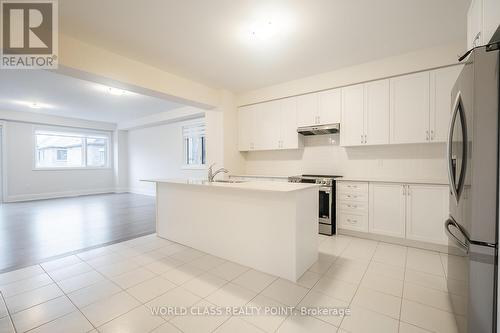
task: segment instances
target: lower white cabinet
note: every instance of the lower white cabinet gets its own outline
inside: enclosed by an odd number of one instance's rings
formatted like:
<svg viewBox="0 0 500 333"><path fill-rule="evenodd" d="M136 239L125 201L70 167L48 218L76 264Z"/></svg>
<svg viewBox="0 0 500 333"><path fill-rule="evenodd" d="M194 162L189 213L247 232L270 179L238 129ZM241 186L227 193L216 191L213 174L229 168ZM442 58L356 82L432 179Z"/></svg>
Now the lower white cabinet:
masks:
<svg viewBox="0 0 500 333"><path fill-rule="evenodd" d="M411 184L388 182L359 182L337 181L337 224L340 229L344 229L429 243L444 245L448 245L448 240L444 230L444 222L448 216L449 206L449 192L447 185L418 184Z"/></svg>
<svg viewBox="0 0 500 333"><path fill-rule="evenodd" d="M405 238L405 195L406 185L395 183L370 183L369 192L369 232L384 235Z"/></svg>
<svg viewBox="0 0 500 333"><path fill-rule="evenodd" d="M436 185L407 185L406 214L406 238L414 240L436 243L446 245L448 242L444 227L444 222L448 216L449 206L449 193L448 186Z"/></svg>

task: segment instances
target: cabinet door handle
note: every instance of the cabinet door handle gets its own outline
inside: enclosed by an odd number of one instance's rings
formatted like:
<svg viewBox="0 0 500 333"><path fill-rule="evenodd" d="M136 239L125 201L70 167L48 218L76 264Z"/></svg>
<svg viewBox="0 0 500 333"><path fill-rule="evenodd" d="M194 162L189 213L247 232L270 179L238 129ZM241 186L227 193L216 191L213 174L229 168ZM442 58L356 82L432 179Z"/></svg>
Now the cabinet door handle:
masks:
<svg viewBox="0 0 500 333"><path fill-rule="evenodd" d="M433 141L435 136L434 135L434 130L431 130L431 140Z"/></svg>
<svg viewBox="0 0 500 333"><path fill-rule="evenodd" d="M363 135L359 136L361 137L361 143L363 144L364 143L363 140Z"/></svg>
<svg viewBox="0 0 500 333"><path fill-rule="evenodd" d="M402 194L405 195L406 195L406 186L404 185L402 185Z"/></svg>
<svg viewBox="0 0 500 333"><path fill-rule="evenodd" d="M426 134L426 141L429 141L429 132L427 129Z"/></svg>
<svg viewBox="0 0 500 333"><path fill-rule="evenodd" d="M367 136L365 133L364 138L364 142L366 145L367 141Z"/></svg>

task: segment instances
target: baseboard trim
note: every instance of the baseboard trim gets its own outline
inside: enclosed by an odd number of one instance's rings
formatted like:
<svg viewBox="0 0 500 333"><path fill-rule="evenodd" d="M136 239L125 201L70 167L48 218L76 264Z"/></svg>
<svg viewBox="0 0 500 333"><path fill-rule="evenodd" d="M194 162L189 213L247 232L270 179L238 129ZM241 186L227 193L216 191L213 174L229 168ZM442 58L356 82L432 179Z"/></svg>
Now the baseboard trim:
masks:
<svg viewBox="0 0 500 333"><path fill-rule="evenodd" d="M8 195L4 200L4 202L16 202L29 201L50 199L81 196L88 195L115 193L116 192L114 188L103 188L105 189L89 190L73 191L69 191L46 193L31 194L15 195Z"/></svg>
<svg viewBox="0 0 500 333"><path fill-rule="evenodd" d="M394 237L375 234L344 229L337 229L339 235L346 235L351 236L384 242L399 245L413 247L433 251L445 253L450 253L449 247L444 245L413 240Z"/></svg>

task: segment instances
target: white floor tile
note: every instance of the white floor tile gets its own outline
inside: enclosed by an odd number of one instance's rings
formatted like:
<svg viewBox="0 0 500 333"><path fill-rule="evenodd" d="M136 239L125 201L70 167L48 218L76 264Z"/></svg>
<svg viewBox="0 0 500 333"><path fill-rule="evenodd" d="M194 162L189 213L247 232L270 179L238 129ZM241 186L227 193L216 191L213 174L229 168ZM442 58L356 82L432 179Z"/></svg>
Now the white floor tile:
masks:
<svg viewBox="0 0 500 333"><path fill-rule="evenodd" d="M399 333L429 333L430 331L425 330L416 326L403 322L400 322L399 331Z"/></svg>
<svg viewBox="0 0 500 333"><path fill-rule="evenodd" d="M392 295L398 297L402 297L403 289L403 280L392 279L382 275L376 273L368 272L363 278L360 285L361 286Z"/></svg>
<svg viewBox="0 0 500 333"><path fill-rule="evenodd" d="M11 321L9 317L2 317L4 318L0 318L0 332L5 333L16 333L13 326Z"/></svg>
<svg viewBox="0 0 500 333"><path fill-rule="evenodd" d="M67 294L82 288L101 282L105 281L105 278L98 272L94 270L63 280L57 282L60 288Z"/></svg>
<svg viewBox="0 0 500 333"><path fill-rule="evenodd" d="M454 316L451 313L434 308L423 305L418 303L403 299L401 313L401 321L403 321L431 331L443 333L454 333L458 332Z"/></svg>
<svg viewBox="0 0 500 333"><path fill-rule="evenodd" d="M325 274L332 265L332 261L323 259L319 259L307 270L323 275L321 274Z"/></svg>
<svg viewBox="0 0 500 333"><path fill-rule="evenodd" d="M435 252L412 248L408 248L406 268L427 273L441 276L445 276L444 271L443 265L440 258L439 253Z"/></svg>
<svg viewBox="0 0 500 333"><path fill-rule="evenodd" d="M8 314L7 308L5 304L1 295L0 296L0 319L5 317L9 315Z"/></svg>
<svg viewBox="0 0 500 333"><path fill-rule="evenodd" d="M261 312L257 315L247 316L243 316L239 318L242 319L267 332L275 332L276 330L287 317L287 314L281 314L277 311L284 312L279 310L281 309L285 310L287 306L267 297L262 295L258 295L248 303L247 306L259 308ZM277 313L266 313L265 308L270 309L276 309Z"/></svg>
<svg viewBox="0 0 500 333"><path fill-rule="evenodd" d="M18 332L24 332L49 322L77 310L66 296L60 297L30 308L12 315L12 319Z"/></svg>
<svg viewBox="0 0 500 333"><path fill-rule="evenodd" d="M28 332L33 333L85 333L90 331L94 328L89 321L82 315L80 311L75 311L66 315L55 320L38 327L35 329Z"/></svg>
<svg viewBox="0 0 500 333"><path fill-rule="evenodd" d="M0 286L8 284L15 282L32 277L39 275L44 273L44 271L39 265L36 265L0 274Z"/></svg>
<svg viewBox="0 0 500 333"><path fill-rule="evenodd" d="M364 287L360 287L357 292L352 302L354 304L361 306L365 308L391 317L395 319L399 320L400 311L401 305L401 298L397 297L370 289Z"/></svg>
<svg viewBox="0 0 500 333"><path fill-rule="evenodd" d="M176 260L182 261L186 263L190 262L205 255L207 255L206 254L200 251L191 248L187 248L187 249L182 250L171 255L170 257Z"/></svg>
<svg viewBox="0 0 500 333"><path fill-rule="evenodd" d="M321 279L317 283L312 290L327 294L332 297L346 302L350 302L354 296L357 289L358 285L330 278L325 276Z"/></svg>
<svg viewBox="0 0 500 333"><path fill-rule="evenodd" d="M90 265L96 269L102 267L110 266L119 262L122 262L127 260L127 258L120 255L116 253L110 252L112 253L105 253L89 260L87 260L83 259Z"/></svg>
<svg viewBox="0 0 500 333"><path fill-rule="evenodd" d="M447 284L446 280L443 276L439 276L422 272L407 269L405 273L405 282L409 282L412 283L429 288L438 290L443 291L447 291Z"/></svg>
<svg viewBox="0 0 500 333"><path fill-rule="evenodd" d="M229 318L229 316L198 315L191 315L179 316L172 319L169 323L175 326L185 333L207 333L212 332ZM207 308L215 306L205 301L200 301L193 306L202 314L204 310L202 309Z"/></svg>
<svg viewBox="0 0 500 333"><path fill-rule="evenodd" d="M215 256L209 255L205 255L203 256L198 258L192 261L191 264L193 266L203 270L209 270L219 266L225 263L227 261L223 259Z"/></svg>
<svg viewBox="0 0 500 333"><path fill-rule="evenodd" d="M388 264L372 261L369 265L367 271L367 273L375 273L393 279L404 280L405 274L405 268L401 267L399 267Z"/></svg>
<svg viewBox="0 0 500 333"><path fill-rule="evenodd" d="M311 317L305 316L290 316L282 324L277 331L277 333L333 333L337 332L337 327L333 326L322 321Z"/></svg>
<svg viewBox="0 0 500 333"><path fill-rule="evenodd" d="M455 295L450 295L449 293L416 285L411 283L405 283L404 292L403 297L409 300L450 312L454 312L463 316L466 312L466 299L463 297ZM455 305L455 308L452 306Z"/></svg>
<svg viewBox="0 0 500 333"><path fill-rule="evenodd" d="M145 268L155 273L160 274L164 273L170 270L185 264L181 261L177 260L167 257L156 260L146 265L145 264Z"/></svg>
<svg viewBox="0 0 500 333"><path fill-rule="evenodd" d="M52 271L74 265L75 264L81 263L82 261L78 256L74 255L70 255L62 258L42 263L41 265L45 271Z"/></svg>
<svg viewBox="0 0 500 333"><path fill-rule="evenodd" d="M311 271L307 271L298 279L297 284L309 289L313 287L319 280L322 276L318 273L316 273Z"/></svg>
<svg viewBox="0 0 500 333"><path fill-rule="evenodd" d="M53 283L53 281L46 273L38 275L32 277L21 280L4 285L0 286L0 290L4 297L10 297L22 293L48 285Z"/></svg>
<svg viewBox="0 0 500 333"><path fill-rule="evenodd" d="M205 273L198 276L182 285L182 287L196 295L203 298L207 296L228 282L224 279L211 274L212 273Z"/></svg>
<svg viewBox="0 0 500 333"><path fill-rule="evenodd" d="M81 311L94 326L98 327L109 321L114 319L140 305L140 303L131 296L124 292L122 292L91 304L85 307L81 308Z"/></svg>
<svg viewBox="0 0 500 333"><path fill-rule="evenodd" d="M277 279L277 277L268 274L252 269L250 269L233 280L232 282L239 285L258 293L264 289Z"/></svg>
<svg viewBox="0 0 500 333"><path fill-rule="evenodd" d="M214 333L261 333L264 332L251 324L241 319L235 317L231 317L230 319L225 322L214 331Z"/></svg>
<svg viewBox="0 0 500 333"><path fill-rule="evenodd" d="M77 307L82 308L91 304L102 300L109 297L122 291L119 287L110 281L106 280L103 281L78 290L67 295L71 300Z"/></svg>
<svg viewBox="0 0 500 333"><path fill-rule="evenodd" d="M229 281L230 281L236 278L245 272L249 270L249 268L235 263L231 262L228 261L208 271L210 272L210 273Z"/></svg>
<svg viewBox="0 0 500 333"><path fill-rule="evenodd" d="M103 325L98 328L99 332L104 333L110 333L121 332L134 333L149 332L165 323L165 322L161 317L153 315L150 309L144 306L140 306L122 315Z"/></svg>
<svg viewBox="0 0 500 333"><path fill-rule="evenodd" d="M189 292L181 287L178 287L167 292L145 304L149 308L154 310L163 307L173 307L182 308L189 307L193 305L201 300L201 298ZM172 319L174 316L167 315L162 317L163 319L168 320Z"/></svg>
<svg viewBox="0 0 500 333"><path fill-rule="evenodd" d="M187 265L180 266L169 270L162 274L163 277L176 284L179 285L183 284L188 281L206 272L189 264L185 264Z"/></svg>
<svg viewBox="0 0 500 333"><path fill-rule="evenodd" d="M345 313L345 309L350 305L346 302L333 298L321 293L314 291L310 291L300 303L299 306L305 308L313 309L322 308L339 309L334 313L328 314L310 312L312 313L305 313L305 315L316 317L321 320L329 323L338 327L342 320ZM302 312L301 315L304 315Z"/></svg>
<svg viewBox="0 0 500 333"><path fill-rule="evenodd" d="M275 281L262 292L262 295L266 296L286 305L293 306L297 305L300 301L307 293L309 289L303 287L299 285L286 280L280 278Z"/></svg>
<svg viewBox="0 0 500 333"><path fill-rule="evenodd" d="M48 272L48 273L55 281L59 281L70 278L71 277L79 275L92 270L91 266L84 262L80 262L69 266L62 267Z"/></svg>
<svg viewBox="0 0 500 333"><path fill-rule="evenodd" d="M207 297L205 298L210 302L217 305L226 307L228 306L233 307L243 306L256 296L256 293L232 283L228 283Z"/></svg>
<svg viewBox="0 0 500 333"><path fill-rule="evenodd" d="M139 268L111 278L111 280L122 288L127 289L133 286L157 276L157 275L149 270L144 268L140 267Z"/></svg>
<svg viewBox="0 0 500 333"><path fill-rule="evenodd" d="M140 266L139 265L131 261L123 261L109 265L103 266L95 269L105 276L109 278L115 277L131 271L138 268Z"/></svg>
<svg viewBox="0 0 500 333"><path fill-rule="evenodd" d="M377 247L377 248L373 257L373 261L404 268L406 263L407 247L385 243L380 242Z"/></svg>
<svg viewBox="0 0 500 333"><path fill-rule="evenodd" d="M11 314L21 311L33 306L43 303L52 299L57 298L64 294L56 284L50 284L27 292L10 297L5 298L5 301L9 310Z"/></svg>
<svg viewBox="0 0 500 333"><path fill-rule="evenodd" d="M399 321L390 317L365 309L360 306L354 305L351 308L351 313L349 316L345 316L340 328L353 333L364 333L368 332L373 333L397 333L398 331Z"/></svg>
<svg viewBox="0 0 500 333"><path fill-rule="evenodd" d="M162 277L155 277L155 278L145 281L134 286L126 290L128 293L137 299L142 303L145 303L159 296L176 287L175 284Z"/></svg>
<svg viewBox="0 0 500 333"><path fill-rule="evenodd" d="M351 265L339 265L334 263L329 269L326 273L326 275L332 278L352 283L359 283L363 277L366 271L366 267Z"/></svg>
<svg viewBox="0 0 500 333"><path fill-rule="evenodd" d="M181 331L171 324L169 323L165 323L152 331L149 333L182 333Z"/></svg>

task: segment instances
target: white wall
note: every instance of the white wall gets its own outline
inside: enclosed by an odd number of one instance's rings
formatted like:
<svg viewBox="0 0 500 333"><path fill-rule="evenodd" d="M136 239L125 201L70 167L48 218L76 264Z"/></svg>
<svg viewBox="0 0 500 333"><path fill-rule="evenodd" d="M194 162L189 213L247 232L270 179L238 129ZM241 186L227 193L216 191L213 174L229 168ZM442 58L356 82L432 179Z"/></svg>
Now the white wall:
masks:
<svg viewBox="0 0 500 333"><path fill-rule="evenodd" d="M110 192L114 191L113 168L98 170L37 170L33 170L33 146L34 142L33 133L33 124L18 122L6 121L4 131L5 150L3 156L5 160L4 166L5 180L4 187L5 201L18 201L87 194Z"/></svg>
<svg viewBox="0 0 500 333"><path fill-rule="evenodd" d="M429 144L401 145L346 148L338 146L338 135L326 135L306 137L304 149L299 150L251 152L246 153L246 174L273 175L281 175L288 176L304 174L332 174L352 177L369 178L390 178L419 180L420 179L446 180L446 166L444 158L445 150L445 143Z"/></svg>
<svg viewBox="0 0 500 333"><path fill-rule="evenodd" d="M129 189L131 192L151 195L155 195L155 187L153 183L141 182L140 179L191 178L201 178L206 177L206 170L197 170L183 169L183 154L182 127L187 121L183 121L151 127L129 130L128 133L128 157Z"/></svg>

